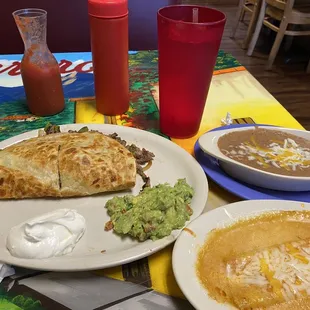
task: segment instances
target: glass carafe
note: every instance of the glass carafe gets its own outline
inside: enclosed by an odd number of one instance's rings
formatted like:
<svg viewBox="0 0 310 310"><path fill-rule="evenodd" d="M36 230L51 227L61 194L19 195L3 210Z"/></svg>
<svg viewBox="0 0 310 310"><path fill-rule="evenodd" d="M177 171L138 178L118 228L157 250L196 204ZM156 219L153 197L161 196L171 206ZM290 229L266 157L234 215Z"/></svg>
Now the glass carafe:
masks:
<svg viewBox="0 0 310 310"><path fill-rule="evenodd" d="M31 113L38 116L45 116L57 114L63 110L65 106L64 96L59 68L57 61L49 49L46 42L46 34L47 12L41 9L21 9L12 13L21 36L23 40L25 49L23 58L21 62L21 73L26 95L28 107Z"/></svg>

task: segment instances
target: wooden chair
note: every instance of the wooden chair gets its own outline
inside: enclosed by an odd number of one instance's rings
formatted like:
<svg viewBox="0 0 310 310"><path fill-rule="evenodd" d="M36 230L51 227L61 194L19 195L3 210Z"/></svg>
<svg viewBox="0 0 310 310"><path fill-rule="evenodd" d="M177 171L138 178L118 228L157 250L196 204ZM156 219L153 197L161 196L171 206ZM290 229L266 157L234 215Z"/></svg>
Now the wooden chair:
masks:
<svg viewBox="0 0 310 310"><path fill-rule="evenodd" d="M251 16L246 36L243 42L242 47L243 48L247 48L254 30L256 23L258 17L260 4L261 0L240 0L236 16L235 22L233 26L230 38L234 38L240 21L243 21L245 13L247 12L251 14Z"/></svg>
<svg viewBox="0 0 310 310"><path fill-rule="evenodd" d="M264 25L277 33L277 35L269 56L266 69L270 70L273 64L280 47L282 41L285 35L294 36L303 36L310 35L310 30L297 30L298 26L303 25L310 25L310 3L303 3L294 5L296 0L287 0L287 2L280 0L262 0L261 7L255 31L248 49L247 55L251 56L255 48L262 26ZM270 18L280 21L279 27L275 26L270 20ZM306 71L310 74L310 61Z"/></svg>

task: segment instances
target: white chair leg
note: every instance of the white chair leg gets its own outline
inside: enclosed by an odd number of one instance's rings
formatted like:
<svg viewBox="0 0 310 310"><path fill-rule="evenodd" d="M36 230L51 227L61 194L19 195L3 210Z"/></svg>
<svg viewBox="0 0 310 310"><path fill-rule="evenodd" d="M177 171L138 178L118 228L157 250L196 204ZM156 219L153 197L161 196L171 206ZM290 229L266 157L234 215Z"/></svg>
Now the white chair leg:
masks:
<svg viewBox="0 0 310 310"><path fill-rule="evenodd" d="M253 11L249 24L246 36L242 44L242 48L245 49L247 48L252 37L257 21L258 16L257 15L259 7L258 4L259 0L256 0L254 4Z"/></svg>
<svg viewBox="0 0 310 310"><path fill-rule="evenodd" d="M238 9L236 15L235 21L233 27L232 26L232 31L230 37L230 38L234 38L239 24L241 18L244 10L243 7L245 3L245 0L240 0L239 3Z"/></svg>
<svg viewBox="0 0 310 310"><path fill-rule="evenodd" d="M307 73L310 73L310 59L306 70Z"/></svg>
<svg viewBox="0 0 310 310"><path fill-rule="evenodd" d="M265 0L262 0L261 8L260 11L257 22L255 30L250 43L247 53L248 56L252 56L253 52L258 40L261 29L262 28L265 15L266 8L266 4Z"/></svg>
<svg viewBox="0 0 310 310"><path fill-rule="evenodd" d="M284 51L287 52L289 51L291 47L293 42L294 36L286 36L284 46Z"/></svg>
<svg viewBox="0 0 310 310"><path fill-rule="evenodd" d="M246 11L243 9L240 17L240 21L243 22L244 20Z"/></svg>
<svg viewBox="0 0 310 310"><path fill-rule="evenodd" d="M273 64L278 52L286 31L288 25L287 18L284 17L281 22L276 38L271 50L268 60L266 68L268 70L270 70Z"/></svg>
<svg viewBox="0 0 310 310"><path fill-rule="evenodd" d="M293 42L294 36L286 36L284 44L284 50L285 52L289 51L291 47ZM288 27L289 30L296 30L297 26L298 25L293 24L289 24Z"/></svg>

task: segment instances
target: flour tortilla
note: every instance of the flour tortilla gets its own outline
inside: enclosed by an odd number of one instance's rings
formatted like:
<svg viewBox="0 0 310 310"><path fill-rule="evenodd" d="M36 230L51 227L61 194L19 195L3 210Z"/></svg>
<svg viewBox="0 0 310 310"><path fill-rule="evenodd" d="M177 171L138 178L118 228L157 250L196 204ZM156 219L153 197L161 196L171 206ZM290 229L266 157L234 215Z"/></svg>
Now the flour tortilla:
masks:
<svg viewBox="0 0 310 310"><path fill-rule="evenodd" d="M136 180L136 161L132 154L118 142L99 132L86 132L82 133L58 133L23 141L8 147L0 151L0 199L17 198L85 196L103 192L123 190L134 187Z"/></svg>

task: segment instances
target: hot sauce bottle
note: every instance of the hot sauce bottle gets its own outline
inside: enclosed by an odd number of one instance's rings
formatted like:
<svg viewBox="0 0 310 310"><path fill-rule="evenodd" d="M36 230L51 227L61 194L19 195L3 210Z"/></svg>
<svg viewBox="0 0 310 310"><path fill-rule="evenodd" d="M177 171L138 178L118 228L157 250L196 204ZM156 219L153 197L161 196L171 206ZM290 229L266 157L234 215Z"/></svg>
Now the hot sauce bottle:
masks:
<svg viewBox="0 0 310 310"><path fill-rule="evenodd" d="M91 45L94 75L96 103L97 111L105 115L118 115L127 111L129 107L129 84L128 61L128 5L127 0L88 0L88 7L91 38Z"/></svg>

